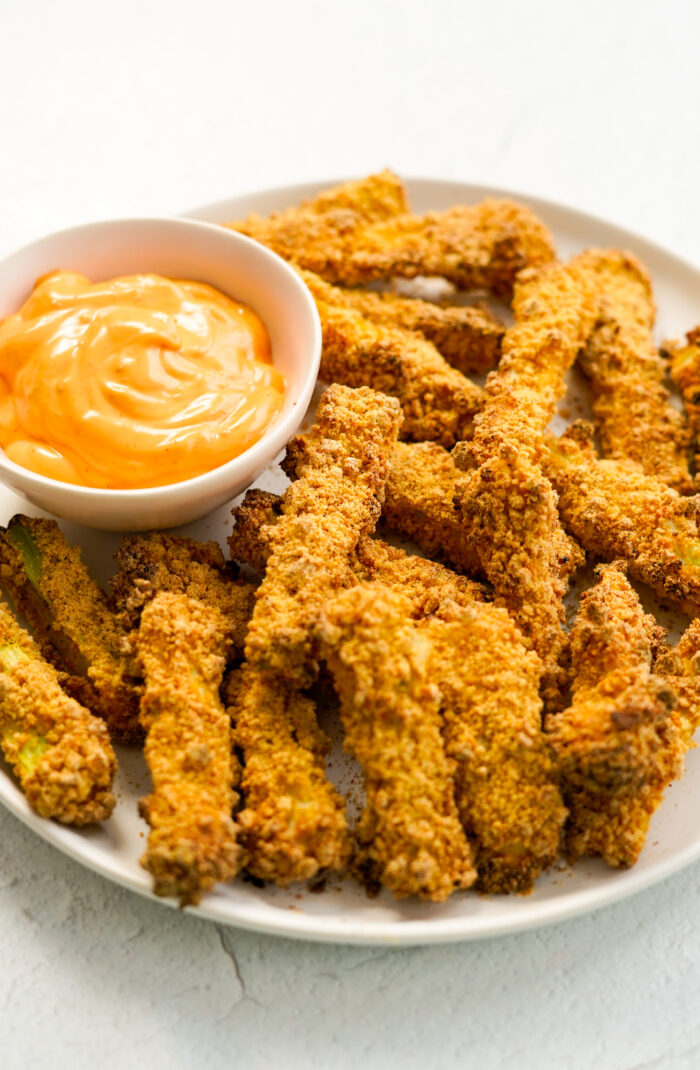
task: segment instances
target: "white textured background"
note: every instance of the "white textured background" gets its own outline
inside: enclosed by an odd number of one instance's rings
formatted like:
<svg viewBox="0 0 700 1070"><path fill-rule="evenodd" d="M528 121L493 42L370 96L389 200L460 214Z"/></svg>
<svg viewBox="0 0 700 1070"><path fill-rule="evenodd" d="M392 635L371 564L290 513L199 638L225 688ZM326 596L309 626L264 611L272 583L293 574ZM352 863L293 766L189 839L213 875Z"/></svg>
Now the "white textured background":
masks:
<svg viewBox="0 0 700 1070"><path fill-rule="evenodd" d="M634 228L700 263L699 183L700 9L692 1L476 2L319 2L100 2L0 0L0 254L47 231L87 220L127 214L165 214L260 187L367 172L388 165L401 172L490 183L551 197ZM535 933L448 948L391 951L298 944L216 927L139 899L63 858L3 811L0 815L0 1067L159 1068L448 1067L627 1070L700 1067L700 865L648 892L597 914Z"/></svg>

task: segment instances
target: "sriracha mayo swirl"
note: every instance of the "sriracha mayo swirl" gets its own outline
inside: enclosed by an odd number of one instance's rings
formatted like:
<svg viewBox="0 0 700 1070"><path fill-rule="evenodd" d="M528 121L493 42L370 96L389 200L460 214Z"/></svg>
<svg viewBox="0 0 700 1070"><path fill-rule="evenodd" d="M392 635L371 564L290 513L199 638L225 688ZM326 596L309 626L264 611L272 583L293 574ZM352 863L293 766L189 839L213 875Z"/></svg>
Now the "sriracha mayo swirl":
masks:
<svg viewBox="0 0 700 1070"><path fill-rule="evenodd" d="M93 284L81 274L59 270L40 279L23 308L0 323L0 443L10 460L47 477L92 487L119 489L161 486L202 474L237 456L259 440L281 410L285 378L273 368L269 338L261 319L251 310L203 283L170 280L156 275L136 275Z"/></svg>

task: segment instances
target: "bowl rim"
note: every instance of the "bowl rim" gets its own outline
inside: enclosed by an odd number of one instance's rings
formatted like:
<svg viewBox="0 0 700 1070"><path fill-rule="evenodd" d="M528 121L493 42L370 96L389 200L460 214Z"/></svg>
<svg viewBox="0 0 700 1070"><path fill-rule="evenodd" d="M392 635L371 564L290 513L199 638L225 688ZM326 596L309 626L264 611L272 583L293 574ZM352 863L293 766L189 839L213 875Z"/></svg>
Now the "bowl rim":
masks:
<svg viewBox="0 0 700 1070"><path fill-rule="evenodd" d="M262 243L220 224L178 216L157 216L148 215L101 219L53 231L11 251L0 259L0 268L4 268L7 262L30 253L50 241L100 230L105 227L168 226L188 232L210 233L241 247L253 247L256 255L269 262L273 270L285 275L310 317L311 337L309 366L302 375L299 390L285 414L280 413L259 440L235 457L207 471L183 480L153 487L133 488L100 488L62 481L40 474L11 461L0 446L0 481L7 482L1 474L11 474L12 485L40 498L42 491L70 494L77 502L104 501L107 496L114 504L147 501L152 505L186 495L191 490L206 494L221 491L240 467L265 467L270 461L271 452L275 455L284 448L307 409L312 397L320 366L322 341L322 329L317 306L307 285L289 263ZM0 316L1 323L7 316Z"/></svg>

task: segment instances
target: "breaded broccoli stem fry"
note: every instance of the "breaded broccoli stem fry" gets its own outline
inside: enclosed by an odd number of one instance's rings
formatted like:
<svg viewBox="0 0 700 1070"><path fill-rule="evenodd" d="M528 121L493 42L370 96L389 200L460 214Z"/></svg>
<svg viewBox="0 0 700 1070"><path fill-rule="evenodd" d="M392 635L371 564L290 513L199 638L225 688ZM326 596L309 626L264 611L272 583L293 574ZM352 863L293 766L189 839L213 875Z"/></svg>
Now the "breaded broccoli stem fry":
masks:
<svg viewBox="0 0 700 1070"><path fill-rule="evenodd" d="M457 486L455 500L462 510L463 536L476 552L481 569L544 662L543 691L548 708L556 707L565 681L565 644L562 570L560 562L564 540L559 521L556 495L538 465L542 435L564 390L564 378L593 327L597 293L592 273L582 267L579 258L566 265L552 264L521 274L516 283L513 305L515 324L504 335L501 363L487 378L482 409L476 419L473 441L456 446L454 462L469 473Z"/></svg>
<svg viewBox="0 0 700 1070"><path fill-rule="evenodd" d="M180 592L218 610L227 622L227 638L232 656L240 657L243 651L248 623L254 606L254 586L238 577L235 567L225 562L218 544L212 541L204 542L160 532L152 532L146 535L125 535L115 557L119 570L110 582L114 607L122 616L129 628L137 627L143 607L158 591Z"/></svg>
<svg viewBox="0 0 700 1070"><path fill-rule="evenodd" d="M432 647L431 676L442 692L441 708L446 754L455 761L455 797L460 817L475 852L479 889L489 893L530 892L538 875L557 858L566 811L556 784L554 766L541 726L542 703L538 693L542 665L537 655L525 648L520 633L504 609L489 605L473 604L454 613L452 621L430 620L425 625Z"/></svg>
<svg viewBox="0 0 700 1070"><path fill-rule="evenodd" d="M322 379L353 387L366 386L399 399L403 413L402 437L416 441L435 440L448 447L472 432L474 414L478 411L482 390L447 362L432 343L421 335L401 327L376 322L362 314L344 292L306 271L302 276L311 289L321 318L323 341L320 374Z"/></svg>
<svg viewBox="0 0 700 1070"><path fill-rule="evenodd" d="M68 824L80 826L108 819L115 805L112 785L116 764L106 725L64 692L53 667L44 660L39 649L29 635L18 625L8 607L0 603L0 745L30 805L40 816Z"/></svg>
<svg viewBox="0 0 700 1070"><path fill-rule="evenodd" d="M675 343L666 343L664 348L670 357L670 370L671 378L681 394L691 430L695 439L696 450L700 441L700 327L696 327L686 334L686 346ZM700 473L700 452L696 452L694 459L696 474Z"/></svg>
<svg viewBox="0 0 700 1070"><path fill-rule="evenodd" d="M393 293L349 289L344 291L348 307L353 309L368 319L386 326L419 332L430 341L450 365L466 374L483 374L492 369L499 359L504 328L486 306L464 306L440 304L413 297L400 296Z"/></svg>
<svg viewBox="0 0 700 1070"><path fill-rule="evenodd" d="M646 474L653 475L682 493L693 489L688 466L689 435L682 415L672 406L665 386L666 364L652 340L655 311L651 282L646 269L632 254L613 249L589 251L583 259L595 274L601 288L601 303L595 327L581 353L580 363L591 384L594 397L593 413L603 455L612 459L627 459L637 462Z"/></svg>
<svg viewBox="0 0 700 1070"><path fill-rule="evenodd" d="M352 389L336 384L325 391L319 404L314 425L303 438L303 459L296 481L287 489L282 502L282 517L270 533L270 554L247 635L246 654L249 663L278 672L302 687L310 682L309 663L314 659L311 625L329 596L349 582L350 558L360 537L373 531L380 514L389 455L397 437L401 418L398 401L366 388Z"/></svg>
<svg viewBox="0 0 700 1070"><path fill-rule="evenodd" d="M663 677L651 674L651 648L657 626L653 618L643 613L638 597L626 579L624 565L619 562L597 568L598 582L583 594L571 638L571 656L574 675L571 707L547 718L546 727L558 761L565 802L570 812L566 833L567 856L571 862L584 855L601 855L611 867L628 867L636 862L645 840L650 819L670 781L681 773L684 746L674 708L675 698Z"/></svg>
<svg viewBox="0 0 700 1070"><path fill-rule="evenodd" d="M398 401L364 388L354 390L335 384L321 397L314 426L304 438L304 462L297 481L288 488L282 500L282 515L271 531L265 576L258 592L246 643L247 662L233 713L237 738L244 752L245 770L243 785L246 806L240 818L244 843L251 855L249 867L254 874L283 884L313 877L320 869L344 867L349 855L349 838L342 801L320 769L317 727L313 733L313 708L299 691L312 682L317 672L314 626L326 602L340 588L354 581L350 560L360 536L371 532L379 515L389 453L398 433L400 414ZM298 721L306 727L300 734Z"/></svg>
<svg viewBox="0 0 700 1070"><path fill-rule="evenodd" d="M196 904L204 891L235 876L242 859L232 812L236 798L233 788L234 770L230 720L218 697L225 663L227 623L217 609L176 593L160 592L143 609L138 636L138 654L146 682L141 703L141 720L147 733L145 755L153 780L153 792L141 802L141 811L151 827L147 849L140 862L151 874L156 895L179 897L181 905Z"/></svg>
<svg viewBox="0 0 700 1070"><path fill-rule="evenodd" d="M482 585L435 562L406 552L374 537L363 536L358 540L351 566L359 582L377 580L408 597L412 605L412 616L418 619L440 614L447 605L467 605L474 601L483 601L489 596ZM254 489L247 492L242 503L232 511L235 521L233 532L228 541L232 556L263 573L269 552L269 526L276 524L281 514L281 498L269 492Z"/></svg>
<svg viewBox="0 0 700 1070"><path fill-rule="evenodd" d="M700 612L700 539L697 526L698 497L684 497L631 463L597 459L593 445L591 425L581 421L571 426L560 439L548 435L544 469L559 494L559 510L563 523L585 548L605 559L623 558L627 563L630 575L648 584L662 596L670 597L691 613Z"/></svg>
<svg viewBox="0 0 700 1070"><path fill-rule="evenodd" d="M682 741L686 747L690 746L692 737L700 722L700 618L695 618L689 625L674 648L663 653L655 662L654 672L667 678L670 687L676 697L675 713L678 718Z"/></svg>
<svg viewBox="0 0 700 1070"><path fill-rule="evenodd" d="M264 218L254 214L243 221L227 224L231 228L267 245L280 255L333 281L347 256L356 233L363 226L388 219L407 210L406 194L400 179L388 169L363 179L346 183L321 192L311 201Z"/></svg>
<svg viewBox="0 0 700 1070"><path fill-rule="evenodd" d="M471 886L475 877L470 848L460 824L453 796L453 762L446 757L441 734L439 688L430 675L430 645L426 636L407 620L411 611L409 600L377 583L346 590L326 607L319 629L325 656L332 671L340 698L346 748L361 762L366 781L366 806L357 830L359 851L355 867L369 887L384 885L398 898L414 895L436 901L445 900L454 890Z"/></svg>
<svg viewBox="0 0 700 1070"><path fill-rule="evenodd" d="M388 277L442 276L462 289L488 289L498 296L509 297L516 277L524 268L548 263L554 256L552 238L545 226L529 208L508 200L488 199L478 204L454 207L445 211L418 215L394 216L355 230L343 261L327 266L325 276L329 281L352 285Z"/></svg>
<svg viewBox="0 0 700 1070"><path fill-rule="evenodd" d="M79 547L70 547L55 521L18 515L12 519L0 538L0 579L18 609L28 620L35 631L44 656L58 668L78 678L85 677L88 685L77 689L85 704L105 719L111 732L119 740L129 742L143 738L138 718L139 690L124 649L125 634L109 609L104 593L92 579L82 561Z"/></svg>

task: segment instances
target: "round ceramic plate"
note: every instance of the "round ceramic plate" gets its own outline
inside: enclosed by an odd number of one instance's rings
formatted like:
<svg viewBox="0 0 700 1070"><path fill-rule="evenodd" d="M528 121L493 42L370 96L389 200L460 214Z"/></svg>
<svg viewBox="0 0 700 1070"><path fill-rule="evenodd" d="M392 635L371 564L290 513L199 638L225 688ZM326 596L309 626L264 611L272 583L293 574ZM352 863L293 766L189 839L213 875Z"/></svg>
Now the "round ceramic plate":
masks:
<svg viewBox="0 0 700 1070"><path fill-rule="evenodd" d="M558 921L624 898L660 880L700 856L700 748L688 754L685 776L669 788L662 805L653 818L646 846L635 868L625 872L612 871L600 862L584 862L571 869L563 867L542 876L531 896L484 897L473 893L456 894L448 903L396 902L387 893L371 900L354 881L329 882L322 893L295 889L260 888L241 880L207 894L193 914L246 928L293 937L349 943L400 945L467 940L508 933ZM417 179L407 181L412 208L419 212L477 201L488 195L506 195L530 204L551 228L562 258L589 246L621 246L632 250L647 263L654 281L659 310L658 339L680 335L700 320L700 271L670 253L613 225L570 209L515 193L453 182ZM148 830L137 814L136 800L149 791L148 776L141 754L119 747L118 804L112 818L101 827L78 831L35 817L3 765L0 769L0 800L16 815L51 844L98 873L146 896L151 896L149 876L138 865ZM296 204L332 182L276 189L244 196L192 211L189 216L216 222L239 219L254 211L262 214ZM104 583L112 570L112 557L118 537L64 524L68 539L83 546L86 562L98 580ZM196 538L224 541L230 530L230 505L181 531ZM337 743L328 765L331 777L352 796L355 771ZM14 512L37 512L24 501L0 487L0 521L4 525ZM275 466L255 484L279 492L287 481ZM665 625L683 624L663 613ZM567 399L575 411L578 398ZM332 722L325 727L338 734Z"/></svg>

